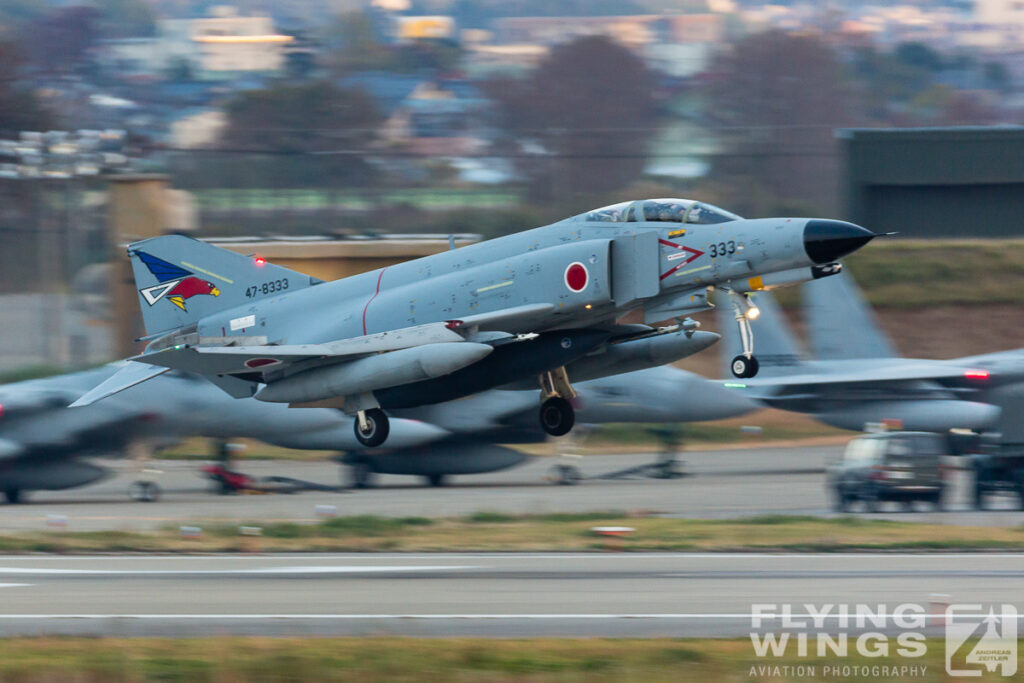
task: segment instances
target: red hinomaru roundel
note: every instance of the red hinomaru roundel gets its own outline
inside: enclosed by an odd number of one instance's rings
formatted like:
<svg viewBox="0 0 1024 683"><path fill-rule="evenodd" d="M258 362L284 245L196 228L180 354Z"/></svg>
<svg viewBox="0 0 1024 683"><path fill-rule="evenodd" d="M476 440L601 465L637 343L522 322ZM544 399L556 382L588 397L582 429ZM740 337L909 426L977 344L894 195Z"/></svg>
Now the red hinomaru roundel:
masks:
<svg viewBox="0 0 1024 683"><path fill-rule="evenodd" d="M579 262L574 262L568 265L564 273L564 280L567 287L574 292L581 292L586 288L589 282L589 273L585 266Z"/></svg>

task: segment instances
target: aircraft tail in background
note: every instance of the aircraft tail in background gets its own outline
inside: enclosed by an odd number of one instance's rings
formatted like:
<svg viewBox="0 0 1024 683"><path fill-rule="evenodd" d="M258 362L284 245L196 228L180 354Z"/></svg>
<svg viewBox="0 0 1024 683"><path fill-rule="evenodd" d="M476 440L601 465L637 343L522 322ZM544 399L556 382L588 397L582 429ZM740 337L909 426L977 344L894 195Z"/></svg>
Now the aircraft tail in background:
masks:
<svg viewBox="0 0 1024 683"><path fill-rule="evenodd" d="M813 357L818 360L839 360L865 358L896 358L900 355L891 341L881 329L873 312L849 273L842 272L837 275L802 284L804 312L803 316L807 329L809 346Z"/></svg>

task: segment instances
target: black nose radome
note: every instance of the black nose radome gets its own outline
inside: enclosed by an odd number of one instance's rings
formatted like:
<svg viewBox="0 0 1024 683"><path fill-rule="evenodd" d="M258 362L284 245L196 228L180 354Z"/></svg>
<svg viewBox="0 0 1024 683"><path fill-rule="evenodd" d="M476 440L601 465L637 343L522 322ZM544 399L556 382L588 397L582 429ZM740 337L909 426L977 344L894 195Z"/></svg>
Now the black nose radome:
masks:
<svg viewBox="0 0 1024 683"><path fill-rule="evenodd" d="M842 221L834 220L815 219L807 222L804 231L804 238L805 250L810 259L817 264L823 264L830 263L857 250L876 236L873 232L854 224Z"/></svg>

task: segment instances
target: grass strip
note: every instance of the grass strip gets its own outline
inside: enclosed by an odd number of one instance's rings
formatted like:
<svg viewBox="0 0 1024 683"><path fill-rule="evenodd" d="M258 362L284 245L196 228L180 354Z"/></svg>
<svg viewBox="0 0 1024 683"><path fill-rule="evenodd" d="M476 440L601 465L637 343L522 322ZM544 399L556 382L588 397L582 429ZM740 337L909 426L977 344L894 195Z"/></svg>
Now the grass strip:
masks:
<svg viewBox="0 0 1024 683"><path fill-rule="evenodd" d="M250 521L243 525L262 529L261 537L241 536L240 525L214 521L189 521L203 530L200 538L182 538L177 526L149 532L51 530L0 535L0 552L13 553L47 552L71 553L124 552L278 552L485 551L597 551L611 547L624 551L776 551L835 552L929 550L979 551L1024 549L1024 527L971 527L895 521L850 516L831 518L777 515L732 519L685 519L656 517L647 511L608 511L514 515L484 510L464 517L451 518L348 516L312 523ZM636 530L627 536L610 541L592 530L599 526L628 526Z"/></svg>
<svg viewBox="0 0 1024 683"><path fill-rule="evenodd" d="M149 681L203 683L250 681L346 681L359 680L390 681L529 682L680 681L706 680L723 681L893 681L908 679L884 672L912 665L924 674L911 677L916 681L946 681L943 641L931 638L922 657L797 657L793 647L786 656L757 658L749 639L540 639L403 638L395 637L321 638L216 637L202 639L124 638L39 638L10 638L0 641L0 681L106 683ZM830 675L826 667L848 667L865 675ZM996 673L971 680L1003 680Z"/></svg>

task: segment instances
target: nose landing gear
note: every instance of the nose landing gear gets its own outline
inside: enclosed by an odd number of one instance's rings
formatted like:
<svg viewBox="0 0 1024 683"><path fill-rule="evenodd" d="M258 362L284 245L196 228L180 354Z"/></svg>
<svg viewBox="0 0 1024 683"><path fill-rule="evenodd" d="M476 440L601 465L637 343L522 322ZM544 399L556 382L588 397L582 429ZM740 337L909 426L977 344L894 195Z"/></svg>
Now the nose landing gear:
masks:
<svg viewBox="0 0 1024 683"><path fill-rule="evenodd" d="M759 370L759 363L753 352L753 335L750 324L750 319L756 319L761 312L752 302L749 294L738 295L732 290L728 290L730 303L733 309L738 326L743 351L731 361L730 368L736 378L753 378Z"/></svg>
<svg viewBox="0 0 1024 683"><path fill-rule="evenodd" d="M741 354L733 358L731 365L731 370L735 377L740 378L749 378L753 377L757 374L759 367L759 363L756 357L752 355L749 357Z"/></svg>

